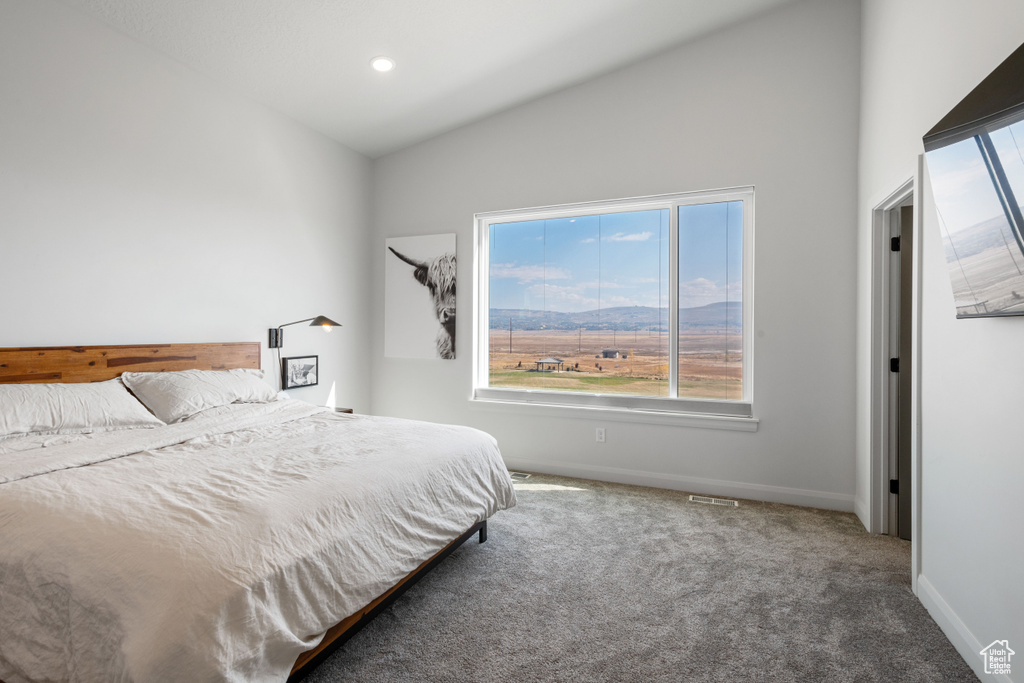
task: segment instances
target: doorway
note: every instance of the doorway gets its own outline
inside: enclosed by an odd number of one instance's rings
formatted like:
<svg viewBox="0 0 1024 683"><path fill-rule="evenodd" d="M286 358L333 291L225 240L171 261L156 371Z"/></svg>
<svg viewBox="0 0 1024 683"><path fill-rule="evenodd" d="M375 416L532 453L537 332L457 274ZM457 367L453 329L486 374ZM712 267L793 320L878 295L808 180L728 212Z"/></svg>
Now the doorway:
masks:
<svg viewBox="0 0 1024 683"><path fill-rule="evenodd" d="M887 393L889 398L887 415L888 447L888 534L911 541L911 435L913 430L910 376L912 357L912 310L913 196L888 212L890 250L889 267L889 326Z"/></svg>
<svg viewBox="0 0 1024 683"><path fill-rule="evenodd" d="M913 478L916 441L914 437L915 421L913 381L914 357L914 288L915 183L911 178L875 207L872 213L872 333L871 356L872 393L871 406L870 531L911 540L914 526Z"/></svg>

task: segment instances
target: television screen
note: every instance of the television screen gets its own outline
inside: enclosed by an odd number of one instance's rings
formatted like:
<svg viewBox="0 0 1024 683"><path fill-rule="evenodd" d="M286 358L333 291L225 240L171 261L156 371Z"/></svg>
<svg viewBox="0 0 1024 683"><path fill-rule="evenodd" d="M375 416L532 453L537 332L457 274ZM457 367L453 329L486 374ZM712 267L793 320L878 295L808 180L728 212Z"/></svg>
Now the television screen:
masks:
<svg viewBox="0 0 1024 683"><path fill-rule="evenodd" d="M971 136L927 151L926 157L958 318L1015 315L1024 315L1024 243L1021 201L1024 197L1024 114L1010 120L1004 119L975 130Z"/></svg>

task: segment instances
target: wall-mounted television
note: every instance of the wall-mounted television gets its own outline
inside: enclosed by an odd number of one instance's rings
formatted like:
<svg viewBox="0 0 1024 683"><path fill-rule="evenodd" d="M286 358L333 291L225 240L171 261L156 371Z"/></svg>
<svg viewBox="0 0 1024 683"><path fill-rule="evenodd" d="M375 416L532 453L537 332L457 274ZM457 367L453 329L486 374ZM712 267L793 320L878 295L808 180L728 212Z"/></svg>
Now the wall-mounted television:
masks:
<svg viewBox="0 0 1024 683"><path fill-rule="evenodd" d="M966 97L924 137L925 153L958 318L1024 315L1024 169L1024 46L1021 46Z"/></svg>

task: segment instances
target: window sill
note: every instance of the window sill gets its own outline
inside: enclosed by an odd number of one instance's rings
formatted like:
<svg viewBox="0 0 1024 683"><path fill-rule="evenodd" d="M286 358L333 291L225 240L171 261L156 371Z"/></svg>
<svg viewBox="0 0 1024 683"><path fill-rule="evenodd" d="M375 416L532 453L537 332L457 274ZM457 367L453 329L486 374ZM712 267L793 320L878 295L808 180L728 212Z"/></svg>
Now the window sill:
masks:
<svg viewBox="0 0 1024 683"><path fill-rule="evenodd" d="M583 406L572 406L500 399L470 398L471 408L489 411L553 417L614 421L661 425L753 432L757 431L759 422L757 418L690 413Z"/></svg>

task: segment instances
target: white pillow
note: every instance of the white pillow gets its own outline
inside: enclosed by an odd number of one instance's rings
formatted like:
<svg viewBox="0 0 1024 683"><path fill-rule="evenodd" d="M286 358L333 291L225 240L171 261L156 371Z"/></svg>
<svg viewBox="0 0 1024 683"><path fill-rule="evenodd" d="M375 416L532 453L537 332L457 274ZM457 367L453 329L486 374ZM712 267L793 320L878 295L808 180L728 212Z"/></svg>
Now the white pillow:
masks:
<svg viewBox="0 0 1024 683"><path fill-rule="evenodd" d="M0 438L30 434L71 434L134 428L163 426L162 422L152 415L125 388L119 378L107 381L92 383L44 384L0 384Z"/></svg>
<svg viewBox="0 0 1024 683"><path fill-rule="evenodd" d="M250 369L232 369L221 371L190 370L177 372L126 372L121 375L125 385L160 419L169 424L182 420L200 411L233 403L261 403L275 401L277 392L263 381L263 371Z"/></svg>

